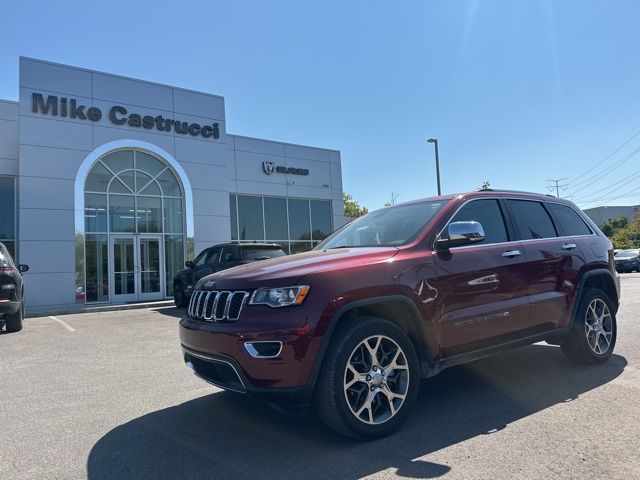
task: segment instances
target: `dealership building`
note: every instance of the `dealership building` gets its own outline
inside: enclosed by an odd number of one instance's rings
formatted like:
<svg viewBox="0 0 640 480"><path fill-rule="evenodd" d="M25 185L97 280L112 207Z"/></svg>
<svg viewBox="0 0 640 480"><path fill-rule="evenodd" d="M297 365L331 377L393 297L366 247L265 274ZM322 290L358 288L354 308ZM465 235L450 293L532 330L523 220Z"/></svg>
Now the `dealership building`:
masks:
<svg viewBox="0 0 640 480"><path fill-rule="evenodd" d="M224 97L28 58L19 58L19 101L0 100L0 237L19 263L28 264L31 270L24 274L27 312L33 313L171 298L173 274L205 247L224 242L276 242L292 253L308 250L344 223L340 151L227 134Z"/></svg>

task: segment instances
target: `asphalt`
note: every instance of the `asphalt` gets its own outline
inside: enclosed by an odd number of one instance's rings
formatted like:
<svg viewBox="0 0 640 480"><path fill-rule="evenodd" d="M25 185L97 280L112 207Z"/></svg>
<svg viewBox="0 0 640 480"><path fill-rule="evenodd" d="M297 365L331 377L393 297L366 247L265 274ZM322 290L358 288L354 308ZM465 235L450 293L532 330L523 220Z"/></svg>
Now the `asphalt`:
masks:
<svg viewBox="0 0 640 480"><path fill-rule="evenodd" d="M623 302L618 315L619 334L615 353L607 364L587 368L576 366L565 359L558 347L537 344L447 371L422 383L419 405L401 431L385 439L367 443L354 442L330 431L313 415L303 418L288 417L246 397L220 391L194 377L182 363L177 336L178 310L165 308L30 318L21 333L0 333L0 479L145 479L396 478L567 479L640 478L640 274L625 274L622 281Z"/></svg>

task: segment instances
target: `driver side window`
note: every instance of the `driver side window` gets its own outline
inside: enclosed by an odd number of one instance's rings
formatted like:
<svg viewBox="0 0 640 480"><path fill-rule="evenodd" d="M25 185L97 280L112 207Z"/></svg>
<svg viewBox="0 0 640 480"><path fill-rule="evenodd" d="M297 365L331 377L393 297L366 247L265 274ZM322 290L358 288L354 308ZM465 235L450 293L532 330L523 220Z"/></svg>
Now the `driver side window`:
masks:
<svg viewBox="0 0 640 480"><path fill-rule="evenodd" d="M485 234L485 239L478 244L490 244L507 242L509 240L502 211L497 199L485 199L483 200L473 200L462 207L454 216L450 222L472 221L479 222L482 226Z"/></svg>

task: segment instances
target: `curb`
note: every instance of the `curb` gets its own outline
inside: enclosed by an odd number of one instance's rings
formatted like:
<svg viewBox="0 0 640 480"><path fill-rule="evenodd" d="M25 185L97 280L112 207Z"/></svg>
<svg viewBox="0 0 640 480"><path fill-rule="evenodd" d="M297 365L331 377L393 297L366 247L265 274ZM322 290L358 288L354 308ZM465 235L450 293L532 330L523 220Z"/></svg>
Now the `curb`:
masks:
<svg viewBox="0 0 640 480"><path fill-rule="evenodd" d="M175 307L173 300L167 300L163 301L147 302L125 304L109 305L80 308L71 308L56 310L51 310L32 312L27 312L24 318L34 318L43 316L54 315L79 314L90 313L109 312L113 311L128 310L164 307Z"/></svg>

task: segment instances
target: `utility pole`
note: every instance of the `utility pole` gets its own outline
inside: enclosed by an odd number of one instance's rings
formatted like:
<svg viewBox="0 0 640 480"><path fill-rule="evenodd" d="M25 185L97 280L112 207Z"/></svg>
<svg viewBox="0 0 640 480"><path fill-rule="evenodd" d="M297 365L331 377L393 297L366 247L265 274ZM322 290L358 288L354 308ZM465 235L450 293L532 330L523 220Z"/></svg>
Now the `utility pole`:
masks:
<svg viewBox="0 0 640 480"><path fill-rule="evenodd" d="M440 174L439 163L438 141L438 140L434 138L431 138L426 141L429 143L433 143L435 148L436 173L437 179L437 188L438 196L442 195L441 194Z"/></svg>
<svg viewBox="0 0 640 480"><path fill-rule="evenodd" d="M566 178L563 178L559 179L549 179L545 181L554 183L554 185L550 185L546 187L548 191L552 192L555 188L557 198L561 198L559 193L561 189L563 191L567 188L568 184L559 185L561 184L559 183L568 179Z"/></svg>

